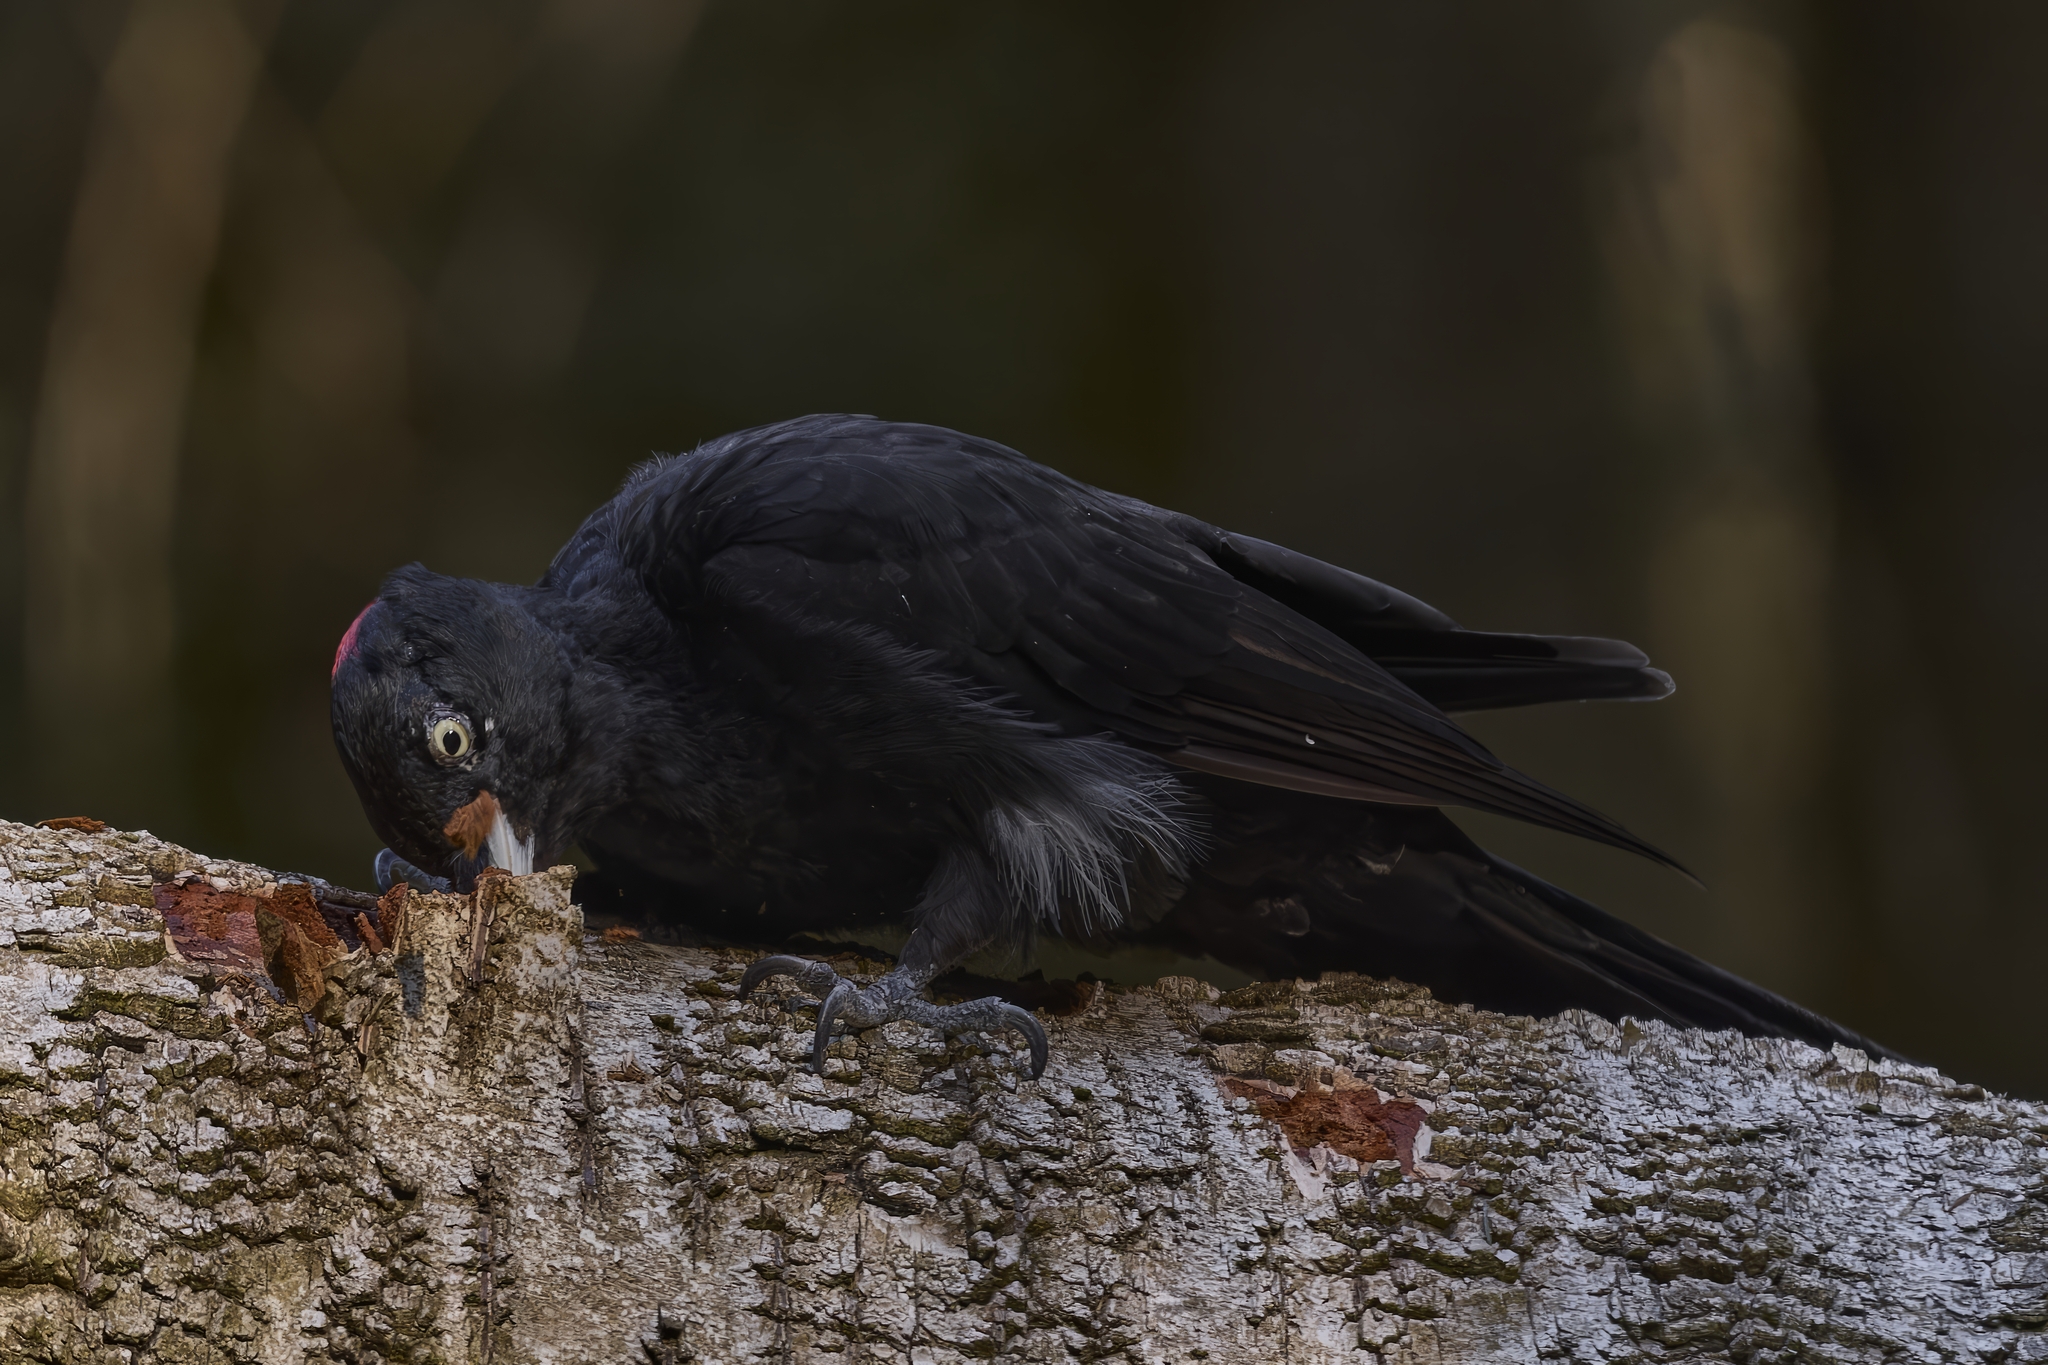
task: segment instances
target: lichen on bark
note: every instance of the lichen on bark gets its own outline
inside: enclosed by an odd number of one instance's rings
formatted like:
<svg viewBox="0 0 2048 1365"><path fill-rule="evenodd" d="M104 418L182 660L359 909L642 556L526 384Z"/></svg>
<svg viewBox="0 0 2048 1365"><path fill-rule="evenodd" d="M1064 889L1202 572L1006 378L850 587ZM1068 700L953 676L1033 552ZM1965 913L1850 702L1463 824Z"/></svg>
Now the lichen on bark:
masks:
<svg viewBox="0 0 2048 1365"><path fill-rule="evenodd" d="M209 960L181 950L157 907L165 887L204 887L258 915L283 884L264 869L202 858L144 835L0 826L0 1359L31 1361L967 1361L2048 1360L2048 1110L1853 1052L1571 1016L1529 1021L1447 1005L1403 984L1344 975L1219 993L1187 977L1099 992L1082 1014L1052 1021L1053 1065L1032 1082L1002 1040L981 1047L900 1024L835 1043L823 1077L808 1071L810 1014L777 997L736 1000L745 955L587 936L566 870L487 882L475 897L408 896L323 968L321 991L267 978L289 936Z"/></svg>

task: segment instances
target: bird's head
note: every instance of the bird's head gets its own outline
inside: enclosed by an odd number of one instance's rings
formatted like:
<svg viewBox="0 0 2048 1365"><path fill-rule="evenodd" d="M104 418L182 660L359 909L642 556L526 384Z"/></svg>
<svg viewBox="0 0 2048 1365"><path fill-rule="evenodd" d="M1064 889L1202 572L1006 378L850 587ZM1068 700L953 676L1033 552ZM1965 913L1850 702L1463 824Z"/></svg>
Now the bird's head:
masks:
<svg viewBox="0 0 2048 1365"><path fill-rule="evenodd" d="M522 874L560 850L552 798L567 746L568 665L554 636L523 607L523 589L436 575L414 564L391 575L379 596L350 626L335 655L330 713L337 747L373 827L393 850L414 864L466 888L484 866L495 865Z"/></svg>

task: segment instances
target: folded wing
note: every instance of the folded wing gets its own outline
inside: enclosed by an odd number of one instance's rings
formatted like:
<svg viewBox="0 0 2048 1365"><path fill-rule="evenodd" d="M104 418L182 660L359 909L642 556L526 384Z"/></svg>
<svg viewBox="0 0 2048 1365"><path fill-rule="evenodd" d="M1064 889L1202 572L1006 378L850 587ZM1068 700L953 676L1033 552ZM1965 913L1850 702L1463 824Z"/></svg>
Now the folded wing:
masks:
<svg viewBox="0 0 2048 1365"><path fill-rule="evenodd" d="M1381 583L1277 545L1180 518L1184 533L1234 578L1332 631L1444 712L1457 712L1572 700L1656 700L1672 693L1672 681L1631 644L1600 638L1487 633L1465 630L1441 612Z"/></svg>
<svg viewBox="0 0 2048 1365"><path fill-rule="evenodd" d="M1000 446L938 428L829 416L740 433L645 473L617 502L620 546L667 608L682 621L755 636L852 626L920 652L930 665L1071 734L1111 732L1176 764L1256 783L1380 803L1465 806L1504 814L1673 862L1610 819L1503 764L1447 717L1444 706L1507 705L1559 696L1658 695L1670 685L1635 652L1613 642L1478 635L1393 589L1285 550L1082 485Z"/></svg>

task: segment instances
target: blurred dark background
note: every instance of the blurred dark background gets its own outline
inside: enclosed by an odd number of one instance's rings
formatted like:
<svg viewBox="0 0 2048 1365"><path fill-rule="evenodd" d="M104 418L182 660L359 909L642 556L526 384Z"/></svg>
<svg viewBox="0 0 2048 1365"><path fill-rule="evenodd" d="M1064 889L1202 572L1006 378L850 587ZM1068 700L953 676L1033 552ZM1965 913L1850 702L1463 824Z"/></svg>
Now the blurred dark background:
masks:
<svg viewBox="0 0 2048 1365"><path fill-rule="evenodd" d="M1672 0L1246 5L595 0L0 0L0 814L88 814L202 849L363 884L374 845L327 739L327 670L338 635L395 564L526 581L636 459L809 410L851 410L952 425L1002 440L1078 476L1330 558L1416 593L1474 627L1623 635L1680 681L1670 702L1482 716L1473 727L1510 760L1619 817L1702 872L1708 892L1618 853L1475 817L1482 841L1667 937L1969 1079L2048 1096L2048 896L2035 863L2048 814L2048 723L2035 693L2048 664L2048 7L2026 2L1699 5Z"/></svg>

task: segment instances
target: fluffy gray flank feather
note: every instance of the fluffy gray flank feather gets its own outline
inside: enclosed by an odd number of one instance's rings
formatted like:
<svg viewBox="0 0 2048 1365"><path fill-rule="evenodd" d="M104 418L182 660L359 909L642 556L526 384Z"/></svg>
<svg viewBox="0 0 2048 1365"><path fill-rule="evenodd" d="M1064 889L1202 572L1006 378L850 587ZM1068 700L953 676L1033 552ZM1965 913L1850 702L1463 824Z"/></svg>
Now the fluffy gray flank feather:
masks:
<svg viewBox="0 0 2048 1365"><path fill-rule="evenodd" d="M1124 921L1131 865L1149 855L1172 877L1182 877L1203 843L1192 822L1181 783L1142 755L1107 738L1061 738L1034 743L1045 769L1059 776L1052 790L1025 803L999 802L984 817L984 837L1007 889L1041 926L1057 926L1063 901L1076 909L1087 932L1113 927Z"/></svg>

